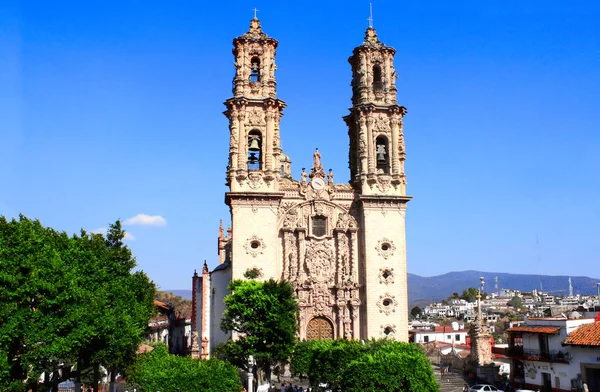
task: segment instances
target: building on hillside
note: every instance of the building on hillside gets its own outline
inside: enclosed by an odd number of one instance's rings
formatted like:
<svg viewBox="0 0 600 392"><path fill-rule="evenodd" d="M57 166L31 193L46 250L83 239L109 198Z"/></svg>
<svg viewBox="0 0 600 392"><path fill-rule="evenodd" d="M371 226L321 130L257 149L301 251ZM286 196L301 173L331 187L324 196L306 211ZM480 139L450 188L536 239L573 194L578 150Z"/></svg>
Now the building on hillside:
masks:
<svg viewBox="0 0 600 392"><path fill-rule="evenodd" d="M387 337L408 341L407 278L406 265L405 214L408 200L404 170L405 152L402 121L407 110L396 102L396 72L394 66L395 49L383 44L372 27L367 28L363 43L354 49L349 59L351 67L352 107L344 120L348 128L349 183L335 183L332 170L324 171L325 158L317 149L314 153L312 169L302 169L299 178L292 176L291 159L281 150L286 131L279 126L286 104L276 96L275 57L278 42L264 34L259 19L253 18L247 33L234 39L235 75L233 81L233 97L225 102L225 114L229 121L230 138L226 183L230 190L225 195L226 203L230 208L232 225L226 237L222 228L219 238L219 266L209 273L206 265L202 274L193 276L194 308L193 326L198 338L193 342L202 351L201 356L208 356L212 347L231 336L218 327L228 282L254 275L261 279L281 279L291 282L297 294L299 305L299 339L349 338L360 339Z"/></svg>
<svg viewBox="0 0 600 392"><path fill-rule="evenodd" d="M432 342L436 342L452 344L467 344L468 338L468 330L464 329L461 329L458 323L454 322L452 326L437 326L427 329L414 329L409 331L409 341L412 342L422 344Z"/></svg>
<svg viewBox="0 0 600 392"><path fill-rule="evenodd" d="M591 318L569 318L565 316L540 318L526 318L522 325L508 329L509 339L508 354L512 360L510 381L516 386L523 386L529 389L547 391L582 391L582 382L588 382L589 391L600 391L600 326L597 319ZM594 389L590 388L592 384Z"/></svg>

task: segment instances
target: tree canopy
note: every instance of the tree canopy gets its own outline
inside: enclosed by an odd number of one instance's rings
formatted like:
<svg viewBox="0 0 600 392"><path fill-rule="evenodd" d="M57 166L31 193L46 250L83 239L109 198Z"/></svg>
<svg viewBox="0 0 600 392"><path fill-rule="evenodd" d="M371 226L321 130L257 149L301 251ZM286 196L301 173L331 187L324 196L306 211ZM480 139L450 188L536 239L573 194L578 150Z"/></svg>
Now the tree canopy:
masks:
<svg viewBox="0 0 600 392"><path fill-rule="evenodd" d="M324 341L304 341L297 344L291 358L290 367L294 375L308 377L311 385L315 388L324 382L332 391L358 391L384 392L407 391L434 392L438 390L436 382L430 365L420 347L414 344L402 343L386 339L362 341L337 339Z"/></svg>
<svg viewBox="0 0 600 392"><path fill-rule="evenodd" d="M238 367L247 369L249 356L252 355L258 367L269 381L271 365L287 361L294 346L297 327L297 312L298 308L293 289L288 282L281 282L271 279L266 282L238 280L232 281L229 286L230 294L226 296L224 301L226 308L221 323L221 328L226 332L232 331L236 333L236 339L230 340L221 345L218 351L224 354L231 363Z"/></svg>
<svg viewBox="0 0 600 392"><path fill-rule="evenodd" d="M89 234L82 230L79 236L71 236L43 226L39 221L20 216L18 221L0 217L0 354L0 390L20 391L34 386L43 373L47 386L53 386L70 377L72 365L78 363L77 368L102 365L108 368L121 368L131 361L147 327L147 323L153 312L154 285L142 271L132 272L136 264L129 249L123 244L124 232L119 221L110 226L106 238L98 234Z"/></svg>
<svg viewBox="0 0 600 392"><path fill-rule="evenodd" d="M169 354L167 347L163 344L157 344L151 352L141 354L127 372L127 379L129 384L135 387L141 392L178 392L182 391L193 392L242 392L242 386L237 370L234 366L218 359L201 360Z"/></svg>

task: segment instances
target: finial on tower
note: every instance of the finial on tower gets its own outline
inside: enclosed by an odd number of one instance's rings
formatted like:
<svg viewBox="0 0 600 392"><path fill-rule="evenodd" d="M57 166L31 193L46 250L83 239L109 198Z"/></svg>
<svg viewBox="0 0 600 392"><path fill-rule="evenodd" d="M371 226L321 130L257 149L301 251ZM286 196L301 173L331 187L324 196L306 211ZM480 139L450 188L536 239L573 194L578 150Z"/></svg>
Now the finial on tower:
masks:
<svg viewBox="0 0 600 392"><path fill-rule="evenodd" d="M256 8L253 9L254 13L254 19L258 19L257 16L257 12L260 11Z"/></svg>
<svg viewBox="0 0 600 392"><path fill-rule="evenodd" d="M369 23L369 28L373 28L373 16L372 7L372 3L370 3L370 15L368 19L367 19Z"/></svg>

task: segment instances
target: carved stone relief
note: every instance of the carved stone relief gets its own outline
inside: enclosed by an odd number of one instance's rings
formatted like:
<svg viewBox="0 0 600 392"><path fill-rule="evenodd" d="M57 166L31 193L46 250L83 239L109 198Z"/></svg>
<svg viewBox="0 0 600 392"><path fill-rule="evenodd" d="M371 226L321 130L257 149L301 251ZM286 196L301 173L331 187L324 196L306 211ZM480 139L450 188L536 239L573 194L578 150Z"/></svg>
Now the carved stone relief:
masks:
<svg viewBox="0 0 600 392"><path fill-rule="evenodd" d="M382 238L378 243L376 247L375 248L380 256L387 260L389 256L393 255L396 248L392 241L386 238Z"/></svg>
<svg viewBox="0 0 600 392"><path fill-rule="evenodd" d="M385 268L380 268L378 276L379 280L379 283L384 284L393 284L395 275L394 274L394 269L390 267L383 267Z"/></svg>
<svg viewBox="0 0 600 392"><path fill-rule="evenodd" d="M262 254L266 246L264 243L263 239L258 237L254 234L253 236L247 239L245 244L244 247L246 249L246 253L251 255L252 257L256 257L257 255Z"/></svg>
<svg viewBox="0 0 600 392"><path fill-rule="evenodd" d="M340 213L339 212L338 217L336 224L336 228L342 229L346 230L350 228L355 228L357 227L357 223L355 219L348 213Z"/></svg>
<svg viewBox="0 0 600 392"><path fill-rule="evenodd" d="M310 279L314 282L327 282L331 280L334 270L333 266L334 254L331 246L331 242L327 240L322 242L308 242L305 257L305 265Z"/></svg>
<svg viewBox="0 0 600 392"><path fill-rule="evenodd" d="M260 126L265 124L264 113L263 111L256 108L253 109L248 112L248 124L251 126Z"/></svg>
<svg viewBox="0 0 600 392"><path fill-rule="evenodd" d="M391 314L389 313L395 312L396 306L397 308L398 303L394 296L389 293L384 293L386 294L381 295L379 301L378 299L377 305L380 309L380 313Z"/></svg>
<svg viewBox="0 0 600 392"><path fill-rule="evenodd" d="M381 337L390 339L394 339L396 334L396 325L394 324L387 324L385 325L380 325L380 333Z"/></svg>

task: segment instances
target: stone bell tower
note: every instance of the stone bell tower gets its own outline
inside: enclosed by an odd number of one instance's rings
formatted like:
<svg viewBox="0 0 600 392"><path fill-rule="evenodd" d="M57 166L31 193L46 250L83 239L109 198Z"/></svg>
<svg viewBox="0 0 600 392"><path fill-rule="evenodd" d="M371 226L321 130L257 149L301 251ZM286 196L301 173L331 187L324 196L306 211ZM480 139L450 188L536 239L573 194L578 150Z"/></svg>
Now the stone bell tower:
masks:
<svg viewBox="0 0 600 392"><path fill-rule="evenodd" d="M278 180L281 175L281 167L280 158L283 153L280 146L280 120L286 103L276 98L275 57L278 42L262 31L260 22L256 17L251 20L249 31L233 40L233 54L235 58L235 75L233 81L233 97L225 102L227 109L224 113L229 120L230 142L226 181L230 191L226 195L226 202L230 207L232 218L232 236L235 240L232 247L232 279L241 278L247 269L258 268L267 276L275 276L277 255L277 213L273 214L277 209L283 194L278 191Z"/></svg>
<svg viewBox="0 0 600 392"><path fill-rule="evenodd" d="M406 108L396 103L396 74L393 61L396 51L379 41L375 30L370 26L366 31L364 42L354 50L349 62L352 68L352 105L349 115L344 118L349 129L350 146L349 151L350 182L356 193L356 206L359 223L360 246L363 250L361 269L361 285L364 289L361 313L365 315L361 335L370 337L391 336L399 340L408 341L408 319L405 214L407 202L411 199L406 193L406 180L404 171L405 151L403 132L403 118L406 113Z"/></svg>

